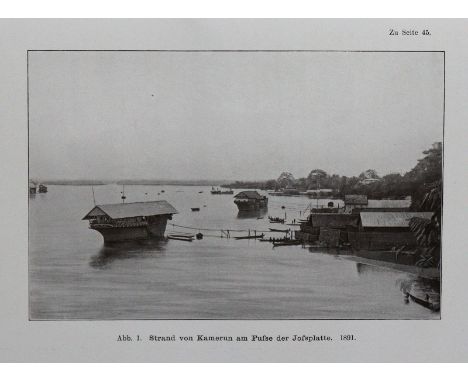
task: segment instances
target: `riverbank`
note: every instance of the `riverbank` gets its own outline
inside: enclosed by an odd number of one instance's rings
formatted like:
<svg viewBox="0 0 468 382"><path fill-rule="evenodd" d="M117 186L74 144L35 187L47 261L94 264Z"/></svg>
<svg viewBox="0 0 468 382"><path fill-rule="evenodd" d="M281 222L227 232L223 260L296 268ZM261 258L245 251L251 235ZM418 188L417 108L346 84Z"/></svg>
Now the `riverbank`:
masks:
<svg viewBox="0 0 468 382"><path fill-rule="evenodd" d="M340 256L340 258L372 266L381 267L391 269L395 271L411 274L425 279L434 280L440 280L440 270L436 268L422 268L417 266L395 263L363 257L353 254L349 255L344 255Z"/></svg>

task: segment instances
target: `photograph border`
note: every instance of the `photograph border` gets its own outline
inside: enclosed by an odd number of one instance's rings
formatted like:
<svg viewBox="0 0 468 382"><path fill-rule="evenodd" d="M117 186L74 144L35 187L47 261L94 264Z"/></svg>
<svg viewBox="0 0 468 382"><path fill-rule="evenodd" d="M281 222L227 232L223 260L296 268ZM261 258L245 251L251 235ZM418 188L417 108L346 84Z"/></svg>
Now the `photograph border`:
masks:
<svg viewBox="0 0 468 382"><path fill-rule="evenodd" d="M444 218L444 196L445 184L444 180L445 152L445 123L446 101L446 50L335 50L283 49L26 49L26 87L27 93L26 97L27 117L27 162L28 166L26 184L29 182L30 170L30 101L29 88L30 84L29 73L29 52L128 52L183 53L209 52L218 53L250 53L265 52L273 53L280 52L303 53L443 53L443 103L442 108L443 112L442 119L442 172L441 229L441 238L440 287L440 307L439 318L429 319L399 318L305 318L133 318L129 319L123 318L93 319L68 318L64 319L31 319L30 251L30 203L28 191L28 227L27 231L28 241L27 245L28 257L27 264L28 318L28 322L88 322L129 321L430 321L441 321L443 312L442 304L443 276Z"/></svg>

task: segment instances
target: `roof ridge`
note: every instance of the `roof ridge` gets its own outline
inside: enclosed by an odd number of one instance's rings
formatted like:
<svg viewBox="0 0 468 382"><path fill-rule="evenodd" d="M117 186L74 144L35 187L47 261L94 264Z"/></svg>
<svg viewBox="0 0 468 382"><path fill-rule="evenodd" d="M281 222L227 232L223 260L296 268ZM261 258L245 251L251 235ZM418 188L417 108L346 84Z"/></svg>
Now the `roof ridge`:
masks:
<svg viewBox="0 0 468 382"><path fill-rule="evenodd" d="M154 200L152 201L145 201L129 202L121 203L123 202L115 203L99 204L95 205L98 206L118 205L125 205L141 203L149 203L160 202L164 202L168 203L167 200Z"/></svg>

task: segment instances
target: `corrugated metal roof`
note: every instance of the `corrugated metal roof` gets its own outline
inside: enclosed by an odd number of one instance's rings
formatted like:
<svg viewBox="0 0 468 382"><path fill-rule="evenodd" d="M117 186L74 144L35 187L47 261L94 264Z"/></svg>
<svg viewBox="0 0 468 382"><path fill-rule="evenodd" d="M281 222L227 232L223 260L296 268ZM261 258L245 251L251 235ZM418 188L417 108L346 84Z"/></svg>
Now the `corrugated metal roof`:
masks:
<svg viewBox="0 0 468 382"><path fill-rule="evenodd" d="M368 199L368 203L366 208L409 208L411 205L411 199L397 200L374 200Z"/></svg>
<svg viewBox="0 0 468 382"><path fill-rule="evenodd" d="M434 213L430 212L361 212L360 214L362 226L365 227L409 227L409 220L414 217L430 219Z"/></svg>
<svg viewBox="0 0 468 382"><path fill-rule="evenodd" d="M107 204L98 205L86 215L83 219L84 220L88 219L93 216L91 212L97 208L113 219L127 218L131 217L146 216L150 216L170 214L175 214L179 212L170 204L164 200L158 201L139 202L129 203Z"/></svg>
<svg viewBox="0 0 468 382"><path fill-rule="evenodd" d="M341 228L349 226L357 227L358 225L359 215L344 214L332 213L314 213L310 215L312 226L315 227Z"/></svg>
<svg viewBox="0 0 468 382"><path fill-rule="evenodd" d="M243 191L234 196L234 198L239 198L256 199L261 199L264 197L261 195L256 191Z"/></svg>
<svg viewBox="0 0 468 382"><path fill-rule="evenodd" d="M368 203L367 196L368 195L345 195L345 204L348 205L364 205Z"/></svg>

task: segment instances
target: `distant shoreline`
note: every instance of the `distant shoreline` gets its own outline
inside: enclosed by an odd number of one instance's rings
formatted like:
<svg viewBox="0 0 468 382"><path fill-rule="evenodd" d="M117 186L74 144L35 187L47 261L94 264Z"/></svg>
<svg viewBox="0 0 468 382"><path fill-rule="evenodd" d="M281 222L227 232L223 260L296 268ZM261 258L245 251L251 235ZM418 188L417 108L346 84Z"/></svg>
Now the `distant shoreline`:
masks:
<svg viewBox="0 0 468 382"><path fill-rule="evenodd" d="M113 184L122 185L150 185L161 186L165 185L186 186L214 186L219 187L221 184L227 182L224 180L192 180L194 181L186 180L139 180L121 180L117 181L113 180L105 181L83 180L44 180L39 183L47 185L79 186L100 186Z"/></svg>

